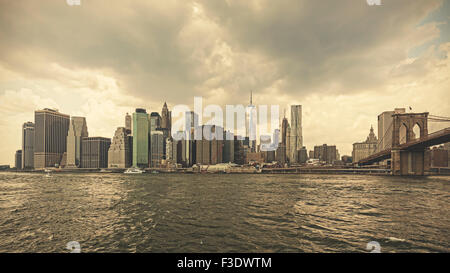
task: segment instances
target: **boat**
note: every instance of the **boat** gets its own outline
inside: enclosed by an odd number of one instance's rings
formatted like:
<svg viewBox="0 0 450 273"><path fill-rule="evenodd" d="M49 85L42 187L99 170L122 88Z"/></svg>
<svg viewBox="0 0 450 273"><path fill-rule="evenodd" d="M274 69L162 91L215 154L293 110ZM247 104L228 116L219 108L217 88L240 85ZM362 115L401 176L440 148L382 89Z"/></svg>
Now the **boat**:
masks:
<svg viewBox="0 0 450 273"><path fill-rule="evenodd" d="M46 177L51 177L52 170L50 169L45 169L44 172L46 173Z"/></svg>
<svg viewBox="0 0 450 273"><path fill-rule="evenodd" d="M128 169L123 173L128 174L141 174L145 172L144 170L137 168L130 168Z"/></svg>

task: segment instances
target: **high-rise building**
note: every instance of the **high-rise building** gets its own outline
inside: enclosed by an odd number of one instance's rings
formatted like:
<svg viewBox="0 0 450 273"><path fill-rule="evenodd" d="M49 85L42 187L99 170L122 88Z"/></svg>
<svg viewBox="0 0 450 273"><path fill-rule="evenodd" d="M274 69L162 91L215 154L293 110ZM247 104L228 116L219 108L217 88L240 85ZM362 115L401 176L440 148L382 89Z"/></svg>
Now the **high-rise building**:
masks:
<svg viewBox="0 0 450 273"><path fill-rule="evenodd" d="M288 121L286 117L284 117L282 121L281 136L281 142L285 147L287 143L287 132L289 125Z"/></svg>
<svg viewBox="0 0 450 273"><path fill-rule="evenodd" d="M298 150L299 150L303 147L302 126L302 106L300 105L291 105L290 139L290 155L291 163L297 163L298 161Z"/></svg>
<svg viewBox="0 0 450 273"><path fill-rule="evenodd" d="M108 151L108 168L130 168L132 161L132 140L133 140L132 136L128 135L128 130L124 127L118 127L115 132L113 139Z"/></svg>
<svg viewBox="0 0 450 273"><path fill-rule="evenodd" d="M386 111L378 115L378 140L379 144L377 148L378 152L392 147L392 143L393 119L392 115L394 114L405 113L405 108L397 108L393 111ZM405 133L400 132L400 140L404 139L406 135L405 134Z"/></svg>
<svg viewBox="0 0 450 273"><path fill-rule="evenodd" d="M48 167L54 167L60 164L61 159L67 148L67 137L70 121L70 115L63 114L56 110L47 108L35 111L35 131L34 154L34 169L42 169Z"/></svg>
<svg viewBox="0 0 450 273"><path fill-rule="evenodd" d="M15 154L15 168L18 170L22 169L22 150L17 150Z"/></svg>
<svg viewBox="0 0 450 273"><path fill-rule="evenodd" d="M235 136L234 139L234 163L241 165L245 164L245 149L244 140L241 139L241 136Z"/></svg>
<svg viewBox="0 0 450 273"><path fill-rule="evenodd" d="M161 166L161 162L165 153L164 148L164 139L163 132L159 130L157 130L151 132L151 147L150 151L151 155L151 162L150 166L154 168L162 167Z"/></svg>
<svg viewBox="0 0 450 273"><path fill-rule="evenodd" d="M377 152L377 145L378 141L376 136L375 136L373 127L371 127L370 132L367 138L364 142L358 142L353 144L352 158L353 162L357 162L362 159L367 157Z"/></svg>
<svg viewBox="0 0 450 273"><path fill-rule="evenodd" d="M23 124L22 129L22 150L21 161L22 159L21 167L24 169L33 169L34 167L34 148L35 128L34 123L30 122L27 122Z"/></svg>
<svg viewBox="0 0 450 273"><path fill-rule="evenodd" d="M149 152L150 122L150 118L145 109L137 108L133 116L133 158L132 162L133 167L143 168L147 168L149 165Z"/></svg>
<svg viewBox="0 0 450 273"><path fill-rule="evenodd" d="M282 164L285 164L286 162L286 148L285 144L280 144L277 148L275 155L276 159L276 161Z"/></svg>
<svg viewBox="0 0 450 273"><path fill-rule="evenodd" d="M81 142L83 138L88 137L88 131L85 117L71 117L71 121L67 137L67 151L66 166L69 168L79 167L81 162Z"/></svg>
<svg viewBox="0 0 450 273"><path fill-rule="evenodd" d="M285 149L287 162L293 162L291 156L292 156L291 151L291 129L289 123L286 130L286 144Z"/></svg>
<svg viewBox="0 0 450 273"><path fill-rule="evenodd" d="M234 163L234 136L231 132L227 131L228 132L224 132L223 149L223 157L222 162L227 163L232 162L230 163Z"/></svg>
<svg viewBox="0 0 450 273"><path fill-rule="evenodd" d="M131 114L130 116L127 112L125 118L125 128L127 132L127 134L131 134L132 130L132 119Z"/></svg>
<svg viewBox="0 0 450 273"><path fill-rule="evenodd" d="M166 141L166 158L167 162L172 163L177 163L177 157L176 152L177 154L176 140L173 140L173 138L167 138Z"/></svg>
<svg viewBox="0 0 450 273"><path fill-rule="evenodd" d="M81 145L82 143L81 152L81 161L80 168L93 168L97 169L102 168L108 168L108 151L111 144L111 139L102 137L86 137L82 139Z"/></svg>
<svg viewBox="0 0 450 273"><path fill-rule="evenodd" d="M161 128L166 130L170 133L167 134L170 136L171 128L171 113L168 109L166 102L165 102L162 109L161 114Z"/></svg>
<svg viewBox="0 0 450 273"><path fill-rule="evenodd" d="M150 132L153 132L160 128L161 128L161 117L158 112L152 112L150 115Z"/></svg>
<svg viewBox="0 0 450 273"><path fill-rule="evenodd" d="M251 90L250 97L250 102L246 109L246 137L250 138L249 139L249 143L248 146L251 151L252 152L256 152L256 130L257 114L256 107L253 103L252 98L252 92Z"/></svg>

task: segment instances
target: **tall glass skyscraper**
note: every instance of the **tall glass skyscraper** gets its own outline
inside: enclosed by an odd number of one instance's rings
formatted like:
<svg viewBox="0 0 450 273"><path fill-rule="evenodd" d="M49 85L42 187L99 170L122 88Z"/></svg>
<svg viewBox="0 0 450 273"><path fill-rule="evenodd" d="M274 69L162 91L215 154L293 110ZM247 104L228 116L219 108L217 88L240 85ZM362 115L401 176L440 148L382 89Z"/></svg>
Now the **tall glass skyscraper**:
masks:
<svg viewBox="0 0 450 273"><path fill-rule="evenodd" d="M145 109L137 108L133 116L133 167L142 168L147 168L149 165L149 146L150 124L150 118Z"/></svg>

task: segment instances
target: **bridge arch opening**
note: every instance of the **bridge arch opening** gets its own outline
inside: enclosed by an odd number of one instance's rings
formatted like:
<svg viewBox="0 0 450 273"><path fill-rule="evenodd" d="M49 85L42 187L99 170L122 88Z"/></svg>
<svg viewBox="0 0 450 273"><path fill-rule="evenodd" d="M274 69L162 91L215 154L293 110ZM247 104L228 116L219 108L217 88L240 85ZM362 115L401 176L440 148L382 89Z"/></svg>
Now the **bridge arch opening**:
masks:
<svg viewBox="0 0 450 273"><path fill-rule="evenodd" d="M407 127L403 122L399 129L399 144L403 144L406 143L407 139L407 134L408 132Z"/></svg>
<svg viewBox="0 0 450 273"><path fill-rule="evenodd" d="M418 139L424 137L421 134L422 131L420 126L419 123L415 123L412 130L412 135L411 140Z"/></svg>

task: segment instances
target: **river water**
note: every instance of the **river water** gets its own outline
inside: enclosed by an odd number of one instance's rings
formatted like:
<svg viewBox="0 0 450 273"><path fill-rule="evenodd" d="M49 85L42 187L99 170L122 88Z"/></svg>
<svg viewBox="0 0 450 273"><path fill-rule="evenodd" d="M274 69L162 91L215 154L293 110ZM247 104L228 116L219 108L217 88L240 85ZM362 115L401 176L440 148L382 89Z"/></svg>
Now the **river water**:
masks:
<svg viewBox="0 0 450 273"><path fill-rule="evenodd" d="M381 245L381 252L450 252L450 177L433 177L411 178L406 177L308 174L265 175L259 174L144 174L140 175L110 174L54 174L50 177L35 173L0 173L0 252L68 252L65 247L69 241L79 242L82 252L366 252L367 242L376 241Z"/></svg>

